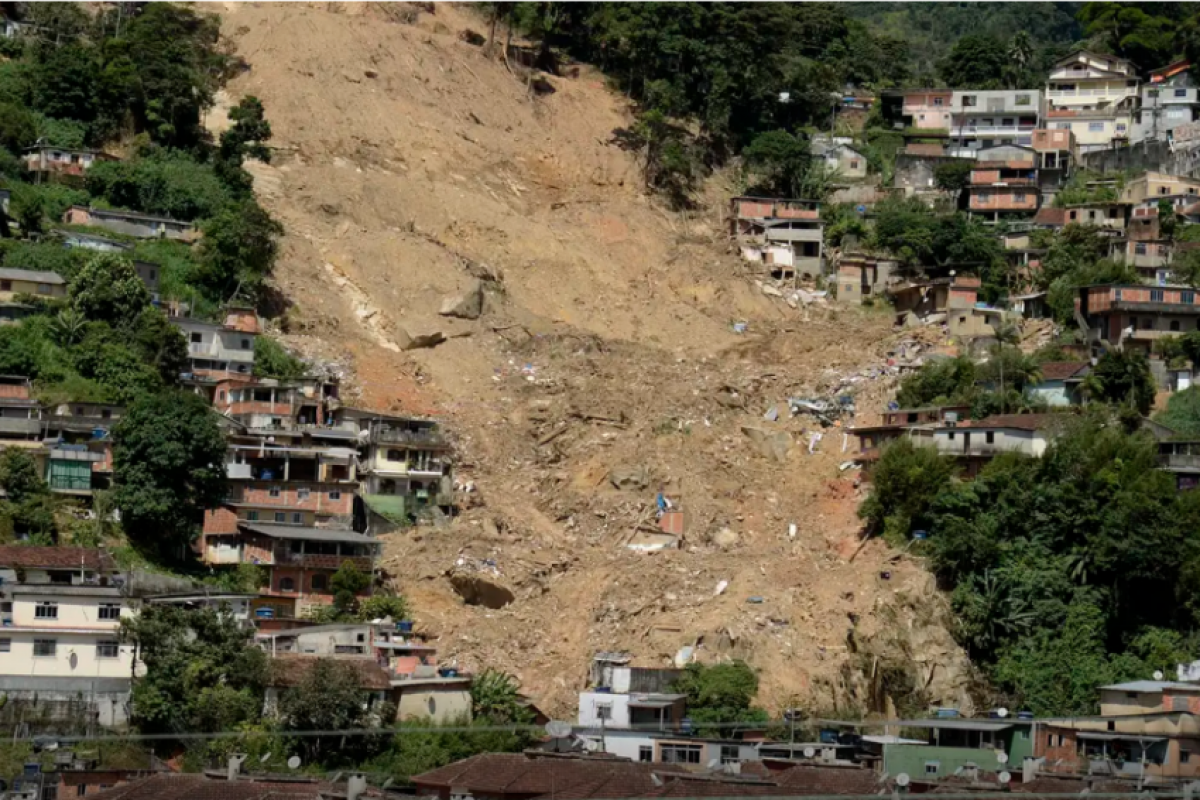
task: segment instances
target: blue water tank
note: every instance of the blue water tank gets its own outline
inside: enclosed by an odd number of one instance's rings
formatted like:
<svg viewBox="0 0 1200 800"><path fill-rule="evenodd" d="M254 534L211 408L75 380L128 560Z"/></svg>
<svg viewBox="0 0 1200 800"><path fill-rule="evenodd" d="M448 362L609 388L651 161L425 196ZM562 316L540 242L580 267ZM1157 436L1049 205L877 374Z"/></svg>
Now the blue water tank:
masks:
<svg viewBox="0 0 1200 800"><path fill-rule="evenodd" d="M273 619L274 610L270 607L261 607L255 610L255 617L263 619Z"/></svg>
<svg viewBox="0 0 1200 800"><path fill-rule="evenodd" d="M412 633L414 624L412 621L400 621L396 623L396 631L403 633Z"/></svg>

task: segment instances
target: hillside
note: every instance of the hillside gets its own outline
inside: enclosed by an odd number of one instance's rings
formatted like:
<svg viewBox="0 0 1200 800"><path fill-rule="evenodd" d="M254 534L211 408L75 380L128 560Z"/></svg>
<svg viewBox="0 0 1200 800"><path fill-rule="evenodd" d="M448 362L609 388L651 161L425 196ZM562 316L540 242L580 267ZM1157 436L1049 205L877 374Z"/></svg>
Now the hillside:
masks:
<svg viewBox="0 0 1200 800"><path fill-rule="evenodd" d="M669 663L681 647L698 645L701 660L740 655L763 671L762 701L775 711L794 700L828 713L884 706L883 695L969 706L969 666L945 628L944 603L921 567L874 541L859 550L854 471L840 473L842 434L831 427L809 456L806 436L819 429L812 417L787 418L786 398L854 392L864 412L879 407L895 382L882 366L898 344L886 313L816 306L795 310L760 292L728 249L718 188L711 206L683 217L664 211L642 193L638 164L613 139L631 119L623 99L586 65L573 77L545 78L541 91L458 35L487 27L467 9L442 5L407 22L410 6L225 4L222 26L250 67L226 88L225 107L250 93L263 100L278 150L271 166L249 163L259 200L287 227L276 274L290 346L341 366L364 405L388 411L434 414L456 431L464 513L449 525L387 537L384 567L414 603L418 624L438 634L441 655L467 669L493 666L511 671L547 712L570 716L593 651L626 649L647 666ZM655 493L661 490L684 508L687 528L681 550L639 555L622 546L641 524L653 523ZM485 289L484 313L477 321L440 316L438 308L479 281ZM500 610L465 604L454 585L510 589L516 600ZM404 349L435 332L447 340L434 348ZM783 410L778 423L762 418L773 404ZM220 108L207 123L222 126Z"/></svg>

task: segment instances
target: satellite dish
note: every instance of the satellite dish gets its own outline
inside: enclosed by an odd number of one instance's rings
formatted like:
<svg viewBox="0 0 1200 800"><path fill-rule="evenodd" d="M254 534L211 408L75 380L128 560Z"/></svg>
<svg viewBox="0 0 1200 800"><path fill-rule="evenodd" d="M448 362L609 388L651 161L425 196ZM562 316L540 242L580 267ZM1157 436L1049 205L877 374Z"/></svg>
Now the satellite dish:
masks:
<svg viewBox="0 0 1200 800"><path fill-rule="evenodd" d="M260 763L265 763L272 757L272 753L268 752L260 756Z"/></svg>
<svg viewBox="0 0 1200 800"><path fill-rule="evenodd" d="M1002 719L1007 717L1009 713L1007 708L1002 707L996 710L997 717Z"/></svg>
<svg viewBox="0 0 1200 800"><path fill-rule="evenodd" d="M1006 752L998 752L996 756L998 764L1002 765L1007 764L1009 757Z"/></svg>
<svg viewBox="0 0 1200 800"><path fill-rule="evenodd" d="M385 790L389 787L394 783L394 778L388 777L380 787L380 790Z"/></svg>
<svg viewBox="0 0 1200 800"><path fill-rule="evenodd" d="M1002 785L1006 785L1010 783L1012 778L1011 774L1006 771L1001 771L998 776L999 783Z"/></svg>
<svg viewBox="0 0 1200 800"><path fill-rule="evenodd" d="M897 775L896 780L896 784L901 787L905 787L909 785L910 781L910 778L908 774L902 772Z"/></svg>
<svg viewBox="0 0 1200 800"><path fill-rule="evenodd" d="M555 739L566 738L570 736L573 730L570 723L563 721L553 720L546 723L544 727L548 735Z"/></svg>
<svg viewBox="0 0 1200 800"><path fill-rule="evenodd" d="M815 753L815 749L811 747L805 747L803 751L803 755L808 758L814 757Z"/></svg>
<svg viewBox="0 0 1200 800"><path fill-rule="evenodd" d="M1153 679L1161 681L1164 677L1164 673L1160 670L1156 670L1153 674Z"/></svg>
<svg viewBox="0 0 1200 800"><path fill-rule="evenodd" d="M709 770L714 770L720 767L720 759L712 759L706 765Z"/></svg>
<svg viewBox="0 0 1200 800"><path fill-rule="evenodd" d="M287 767L294 770L299 768L301 764L301 760L299 756L292 755L287 761Z"/></svg>

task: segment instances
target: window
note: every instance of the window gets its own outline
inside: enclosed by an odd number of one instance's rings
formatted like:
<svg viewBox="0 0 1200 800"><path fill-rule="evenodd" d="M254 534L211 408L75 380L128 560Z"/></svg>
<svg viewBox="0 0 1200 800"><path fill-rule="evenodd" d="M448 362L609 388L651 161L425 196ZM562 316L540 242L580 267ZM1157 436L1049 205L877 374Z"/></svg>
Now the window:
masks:
<svg viewBox="0 0 1200 800"><path fill-rule="evenodd" d="M325 591L327 587L327 577L322 574L317 574L312 576L311 583L311 589L315 592Z"/></svg>
<svg viewBox="0 0 1200 800"><path fill-rule="evenodd" d="M721 745L720 750L720 760L721 764L734 764L740 762L739 753L739 748L735 745Z"/></svg>
<svg viewBox="0 0 1200 800"><path fill-rule="evenodd" d="M990 431L986 433L986 444L994 444L994 439L995 433Z"/></svg>
<svg viewBox="0 0 1200 800"><path fill-rule="evenodd" d="M1186 97L1187 91L1185 88L1178 88L1174 90L1174 97Z"/></svg>
<svg viewBox="0 0 1200 800"><path fill-rule="evenodd" d="M979 192L977 196L980 203L986 203L990 202L990 192L983 191Z"/></svg>
<svg viewBox="0 0 1200 800"><path fill-rule="evenodd" d="M403 451L395 449L390 449L386 451L386 460L400 462L404 461L404 456Z"/></svg>
<svg viewBox="0 0 1200 800"><path fill-rule="evenodd" d="M40 619L58 619L58 607L56 602L48 601L42 601L37 603L35 611L35 618Z"/></svg>
<svg viewBox="0 0 1200 800"><path fill-rule="evenodd" d="M643 746L639 746L639 762L648 763L652 762L653 758L653 747L651 746L641 745Z"/></svg>
<svg viewBox="0 0 1200 800"><path fill-rule="evenodd" d="M611 703L596 703L595 706L596 719L601 720L610 721L612 718L612 707Z"/></svg>
<svg viewBox="0 0 1200 800"><path fill-rule="evenodd" d="M149 272L150 280L152 281L156 281L157 279L157 274L156 270L150 270Z"/></svg>
<svg viewBox="0 0 1200 800"><path fill-rule="evenodd" d="M1018 203L1022 203L1026 202L1026 194L1022 192L1014 193L1014 201Z"/></svg>
<svg viewBox="0 0 1200 800"><path fill-rule="evenodd" d="M1176 332L1180 330L1180 322L1177 320L1172 320L1170 323L1170 330Z"/></svg>
<svg viewBox="0 0 1200 800"><path fill-rule="evenodd" d="M341 494L340 490L330 490L329 495L329 500L333 501L340 500Z"/></svg>
<svg viewBox="0 0 1200 800"><path fill-rule="evenodd" d="M361 633L357 634L356 640L361 643L366 641L365 640L365 634Z"/></svg>
<svg viewBox="0 0 1200 800"><path fill-rule="evenodd" d="M963 98L963 107L973 107L977 105L977 100L976 96L970 95L965 95Z"/></svg>
<svg viewBox="0 0 1200 800"><path fill-rule="evenodd" d="M1146 247L1145 243L1135 243L1135 255L1146 255Z"/></svg>
<svg viewBox="0 0 1200 800"><path fill-rule="evenodd" d="M5 291L12 291L12 280L2 280L0 283L0 290Z"/></svg>
<svg viewBox="0 0 1200 800"><path fill-rule="evenodd" d="M1164 301L1164 291L1161 289L1150 289L1150 298L1151 302L1158 302L1160 303Z"/></svg>
<svg viewBox="0 0 1200 800"><path fill-rule="evenodd" d="M938 775L940 768L940 762L936 761L927 761L925 764L925 775Z"/></svg>
<svg viewBox="0 0 1200 800"><path fill-rule="evenodd" d="M57 784L47 783L42 788L40 800L57 800L58 796L58 788Z"/></svg>
<svg viewBox="0 0 1200 800"><path fill-rule="evenodd" d="M120 619L121 605L112 603L102 603L99 607L99 619L106 620L116 620Z"/></svg>
<svg viewBox="0 0 1200 800"><path fill-rule="evenodd" d="M1195 296L1194 292L1189 291L1181 292L1181 303L1190 305L1194 304Z"/></svg>
<svg viewBox="0 0 1200 800"><path fill-rule="evenodd" d="M950 441L954 441L955 439L955 433L954 431L950 431L948 435L948 437Z"/></svg>
<svg viewBox="0 0 1200 800"><path fill-rule="evenodd" d="M76 787L76 796L79 797L85 796L87 788L87 784L80 783Z"/></svg>
<svg viewBox="0 0 1200 800"><path fill-rule="evenodd" d="M1169 194L1169 187L1164 186L1159 188L1158 193L1161 195L1165 195Z"/></svg>
<svg viewBox="0 0 1200 800"><path fill-rule="evenodd" d="M1144 330L1153 330L1155 327L1153 318L1144 318L1142 321L1141 328Z"/></svg>
<svg viewBox="0 0 1200 800"><path fill-rule="evenodd" d="M51 292L51 288L49 284L39 283L37 287L37 294L49 295Z"/></svg>
<svg viewBox="0 0 1200 800"><path fill-rule="evenodd" d="M1189 763L1190 759L1190 752L1185 750L1180 750L1180 763Z"/></svg>
<svg viewBox="0 0 1200 800"><path fill-rule="evenodd" d="M102 419L110 419L112 413L110 409L102 409L101 414Z"/></svg>
<svg viewBox="0 0 1200 800"><path fill-rule="evenodd" d="M1073 221L1077 219L1077 212L1073 210L1068 212L1068 216L1071 221Z"/></svg>
<svg viewBox="0 0 1200 800"><path fill-rule="evenodd" d="M106 641L98 641L96 645L96 659L111 658L119 658L119 642L111 640Z"/></svg>
<svg viewBox="0 0 1200 800"><path fill-rule="evenodd" d="M269 496L272 498L279 498L281 495L281 490L279 486L271 486L269 489Z"/></svg>
<svg viewBox="0 0 1200 800"><path fill-rule="evenodd" d="M939 97L935 97L933 100L933 105L938 108L944 104L944 98Z"/></svg>
<svg viewBox="0 0 1200 800"><path fill-rule="evenodd" d="M1018 94L1015 98L1015 105L1020 106L1027 106L1031 105L1031 94Z"/></svg>
<svg viewBox="0 0 1200 800"><path fill-rule="evenodd" d="M198 332L192 332L190 335L190 341L193 343L202 343L202 334Z"/></svg>
<svg viewBox="0 0 1200 800"><path fill-rule="evenodd" d="M1115 732L1115 721L1109 720L1106 727L1109 732Z"/></svg>
<svg viewBox="0 0 1200 800"><path fill-rule="evenodd" d="M279 582L279 591L288 592L293 592L295 589L295 583L293 578L289 577L282 577Z"/></svg>
<svg viewBox="0 0 1200 800"><path fill-rule="evenodd" d="M241 341L241 349L247 350L252 349L251 340L244 338Z"/></svg>
<svg viewBox="0 0 1200 800"><path fill-rule="evenodd" d="M34 639L33 646L33 655L36 657L56 657L56 652L57 640L53 639Z"/></svg>
<svg viewBox="0 0 1200 800"><path fill-rule="evenodd" d="M859 161L857 160L851 160L850 163L850 169L858 169L859 167Z"/></svg>
<svg viewBox="0 0 1200 800"><path fill-rule="evenodd" d="M1104 128L1103 122L1089 122L1088 125L1088 132L1102 132Z"/></svg>
<svg viewBox="0 0 1200 800"><path fill-rule="evenodd" d="M274 521L277 523L286 523L287 519L286 512L274 512Z"/></svg>
<svg viewBox="0 0 1200 800"><path fill-rule="evenodd" d="M300 487L297 491L297 500L308 500L310 496L311 491L309 487Z"/></svg>
<svg viewBox="0 0 1200 800"><path fill-rule="evenodd" d="M303 523L303 514L300 512L292 512L292 523L298 525Z"/></svg>
<svg viewBox="0 0 1200 800"><path fill-rule="evenodd" d="M256 510L251 510L246 513L246 519L249 521L259 521L259 512Z"/></svg>
<svg viewBox="0 0 1200 800"><path fill-rule="evenodd" d="M1006 126L1006 127L1014 125L1014 120L1011 118L1003 118L1001 122L1002 126Z"/></svg>
<svg viewBox="0 0 1200 800"><path fill-rule="evenodd" d="M0 652L5 652L3 653L11 652L11 638L0 638Z"/></svg>
<svg viewBox="0 0 1200 800"><path fill-rule="evenodd" d="M660 751L662 763L677 763L700 764L702 745L680 744L662 744Z"/></svg>

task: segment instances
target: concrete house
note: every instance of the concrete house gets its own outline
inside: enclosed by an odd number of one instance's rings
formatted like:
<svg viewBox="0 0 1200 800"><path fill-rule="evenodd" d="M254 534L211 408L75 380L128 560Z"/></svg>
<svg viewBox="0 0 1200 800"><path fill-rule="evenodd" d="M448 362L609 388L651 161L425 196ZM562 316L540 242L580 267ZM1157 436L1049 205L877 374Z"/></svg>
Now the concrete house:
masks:
<svg viewBox="0 0 1200 800"><path fill-rule="evenodd" d="M903 92L902 115L906 127L926 131L936 131L948 134L953 125L953 116L952 107L954 94L951 90L933 89L916 89Z"/></svg>
<svg viewBox="0 0 1200 800"><path fill-rule="evenodd" d="M391 517L408 517L434 507L448 512L453 503L453 490L451 445L438 423L433 421L379 414L353 409L342 409L339 413L342 419L357 423L359 439L362 450L360 462L362 473L364 498L372 509Z"/></svg>
<svg viewBox="0 0 1200 800"><path fill-rule="evenodd" d="M78 712L77 702L84 697L104 727L121 727L127 722L134 648L118 641L119 620L133 613L133 601L116 587L112 562L102 550L73 547L0 546L0 576L4 577L5 594L0 603L0 690L11 700L27 703L56 719L69 718Z"/></svg>
<svg viewBox="0 0 1200 800"><path fill-rule="evenodd" d="M1142 285L1081 287L1076 303L1077 317L1085 331L1090 345L1121 346L1140 350L1148 356L1152 353L1153 343L1161 338L1195 330L1200 319L1200 306L1196 302L1196 290L1184 287L1151 287Z"/></svg>
<svg viewBox="0 0 1200 800"><path fill-rule="evenodd" d="M56 273L48 271L40 271L6 268L0 268L0 302L12 303L18 295L28 295L47 298L61 298L66 296L66 281Z"/></svg>
<svg viewBox="0 0 1200 800"><path fill-rule="evenodd" d="M889 721L888 728L904 729L909 737L916 731L924 731L928 738L924 743L888 742L883 745L882 769L890 775L906 774L916 782L931 782L951 776L975 779L982 773L997 773L1006 769L1018 770L1026 757L1034 755L1033 721L1006 718L1002 719L934 718L921 720Z"/></svg>
<svg viewBox="0 0 1200 800"><path fill-rule="evenodd" d="M1031 148L1014 145L1003 145L979 150L977 156L977 163L971 173L968 188L968 208L973 213L978 213L992 221L998 221L1003 217L1030 217L1038 210L1040 194L1036 170L1037 156Z"/></svg>
<svg viewBox="0 0 1200 800"><path fill-rule="evenodd" d="M1041 365L1041 382L1027 389L1028 394L1052 407L1063 407L1082 404L1082 381L1090 370L1089 362L1048 362Z"/></svg>
<svg viewBox="0 0 1200 800"><path fill-rule="evenodd" d="M1047 85L1045 119L1046 127L1059 130L1071 130L1082 153L1109 148L1116 141L1128 141L1132 132L1133 110L1137 102L1139 85L1132 62L1113 56L1096 54L1085 50L1078 50L1057 62L1052 69Z"/></svg>
<svg viewBox="0 0 1200 800"><path fill-rule="evenodd" d="M252 375L254 360L254 342L258 332L257 316L252 310L230 309L223 325L186 317L172 317L171 322L182 331L188 342L191 375L214 380L241 377L248 379Z"/></svg>
<svg viewBox="0 0 1200 800"><path fill-rule="evenodd" d="M1008 414L994 416L983 419L944 424L933 430L932 445L941 454L955 458L963 465L967 476L974 476L994 457L1002 453L1016 453L1034 457L1042 455L1067 418L1057 414Z"/></svg>
<svg viewBox="0 0 1200 800"><path fill-rule="evenodd" d="M24 158L26 169L32 172L72 176L82 176L97 161L119 161L117 157L103 152L91 150L75 150L47 145L36 145L26 149Z"/></svg>
<svg viewBox="0 0 1200 800"><path fill-rule="evenodd" d="M859 305L866 299L882 296L895 275L899 274L899 264L893 260L852 252L843 254L838 264L836 300L840 303Z"/></svg>
<svg viewBox="0 0 1200 800"><path fill-rule="evenodd" d="M843 137L823 137L813 137L812 144L812 155L823 159L827 169L837 173L837 178L853 181L864 180L867 176L867 160L865 155L853 147L850 139Z"/></svg>
<svg viewBox="0 0 1200 800"><path fill-rule="evenodd" d="M1042 97L1041 91L1036 89L1020 90L970 91L953 91L951 101L950 154L961 157L973 157L979 150L998 145L1011 144L1028 146L1032 144L1033 132L1037 128Z"/></svg>
<svg viewBox="0 0 1200 800"><path fill-rule="evenodd" d="M191 240L198 234L194 224L170 218L128 211L77 206L71 206L64 214L62 222L69 224L99 227L113 232L141 238L158 239Z"/></svg>
<svg viewBox="0 0 1200 800"><path fill-rule="evenodd" d="M1191 77L1189 61L1183 60L1152 71L1148 83L1141 86L1140 109L1135 115L1131 138L1132 142L1191 139L1196 138L1193 123L1200 120L1200 98L1195 80ZM1177 130L1181 132L1178 139L1174 134Z"/></svg>
<svg viewBox="0 0 1200 800"><path fill-rule="evenodd" d="M730 234L746 260L763 265L767 272L780 279L794 279L797 275L820 276L823 270L823 224L820 218L820 204L814 201L749 197L735 197L730 200Z"/></svg>
<svg viewBox="0 0 1200 800"><path fill-rule="evenodd" d="M1120 192L1120 201L1136 206L1163 198L1187 197L1191 196L1200 199L1200 179L1170 175L1163 173L1146 171L1126 181Z"/></svg>

